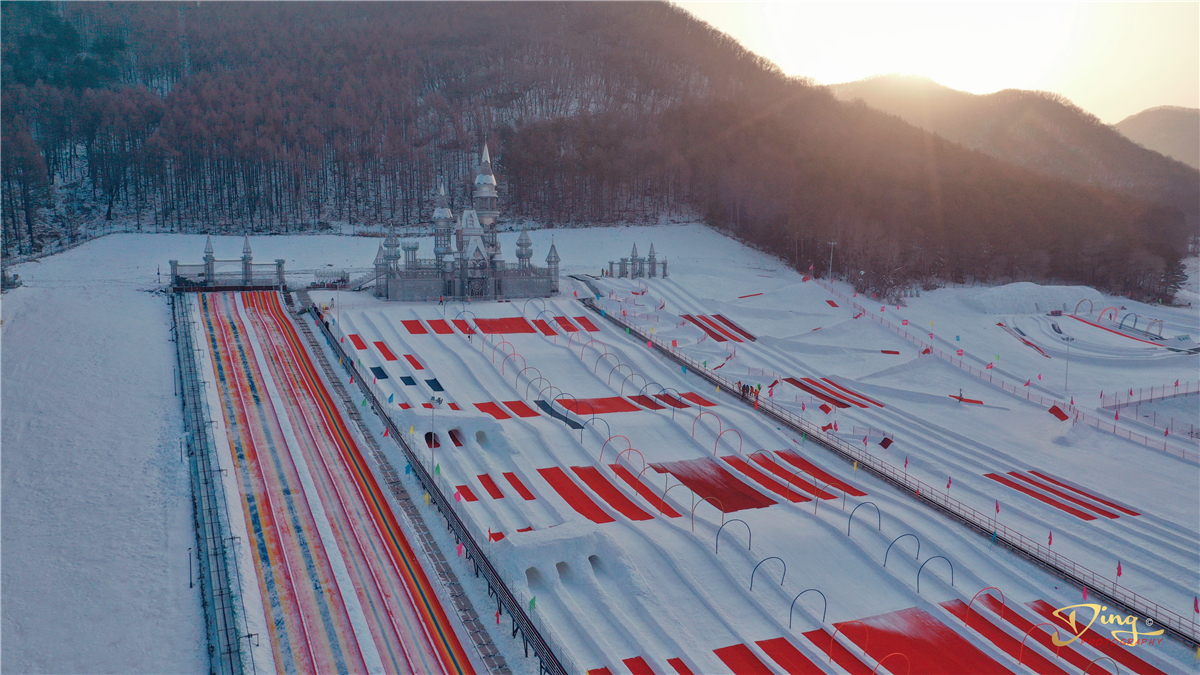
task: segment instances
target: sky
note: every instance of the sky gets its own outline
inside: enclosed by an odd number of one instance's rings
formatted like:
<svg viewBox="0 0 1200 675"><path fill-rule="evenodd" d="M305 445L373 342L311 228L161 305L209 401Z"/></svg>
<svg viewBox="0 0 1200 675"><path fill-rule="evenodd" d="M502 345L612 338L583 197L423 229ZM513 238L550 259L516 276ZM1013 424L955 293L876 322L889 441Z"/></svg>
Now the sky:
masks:
<svg viewBox="0 0 1200 675"><path fill-rule="evenodd" d="M775 62L786 75L811 78L818 84L835 84L883 74L923 75L952 88L982 95L1009 88L1051 91L1065 96L1109 125L1148 108L1166 105L1200 108L1200 2L1157 3L1049 2L978 2L932 3L704 1L686 0L675 4L738 40L750 50Z"/></svg>

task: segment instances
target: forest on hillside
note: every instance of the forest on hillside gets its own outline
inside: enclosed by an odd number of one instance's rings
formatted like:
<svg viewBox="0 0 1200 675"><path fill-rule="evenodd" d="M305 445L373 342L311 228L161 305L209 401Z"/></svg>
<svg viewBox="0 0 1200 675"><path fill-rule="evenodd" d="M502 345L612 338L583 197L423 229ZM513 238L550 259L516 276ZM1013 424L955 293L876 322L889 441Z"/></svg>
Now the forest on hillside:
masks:
<svg viewBox="0 0 1200 675"><path fill-rule="evenodd" d="M438 182L447 183L455 209L464 204L480 147L486 139L495 161L505 217L533 219L551 227L657 220L667 214L693 214L802 268L825 269L831 241L838 241L835 272L884 297L915 281L1027 279L1085 283L1140 297L1167 298L1177 283L1188 232L1182 212L1131 196L1046 177L987 157L859 104L838 102L826 89L782 76L776 67L679 9L665 3L29 3L3 4L2 181L0 192L5 255L31 252L97 221L124 217L146 231L253 232L319 231L333 223L407 227L427 222Z"/></svg>

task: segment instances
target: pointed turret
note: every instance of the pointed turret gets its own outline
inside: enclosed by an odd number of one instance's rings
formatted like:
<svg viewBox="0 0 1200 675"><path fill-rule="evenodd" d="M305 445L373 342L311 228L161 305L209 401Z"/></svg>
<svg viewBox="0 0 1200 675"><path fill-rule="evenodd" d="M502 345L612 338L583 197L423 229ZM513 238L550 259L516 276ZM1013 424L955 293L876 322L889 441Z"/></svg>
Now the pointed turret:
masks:
<svg viewBox="0 0 1200 675"><path fill-rule="evenodd" d="M376 257L374 261L374 265L378 267L386 264L386 254L385 247L381 244L378 249Z"/></svg>
<svg viewBox="0 0 1200 675"><path fill-rule="evenodd" d="M655 259L656 255L654 245L655 244L651 243L649 252L648 257L651 259Z"/></svg>
<svg viewBox="0 0 1200 675"><path fill-rule="evenodd" d="M528 269L530 266L530 262L532 255L532 242L529 236L527 228L523 228L520 236L517 242L517 250L516 255L518 259L518 265L519 269Z"/></svg>
<svg viewBox="0 0 1200 675"><path fill-rule="evenodd" d="M546 259L547 267L547 274L550 279L551 285L551 293L559 291L559 266L560 258L552 239L552 244Z"/></svg>
<svg viewBox="0 0 1200 675"><path fill-rule="evenodd" d="M205 278L206 285L215 285L215 258L213 245L210 234L207 239L204 258Z"/></svg>
<svg viewBox="0 0 1200 675"><path fill-rule="evenodd" d="M249 240L248 235L245 235L244 239L243 254L243 259L248 259L252 257L252 252Z"/></svg>
<svg viewBox="0 0 1200 675"><path fill-rule="evenodd" d="M452 212L448 206L449 202L443 182L439 183L439 193L435 200L435 206L432 217L435 237L435 256L439 261L447 254L451 252Z"/></svg>
<svg viewBox="0 0 1200 675"><path fill-rule="evenodd" d="M638 258L638 254L636 246L636 243L634 243L632 249L630 256L630 259L633 260Z"/></svg>
<svg viewBox="0 0 1200 675"><path fill-rule="evenodd" d="M655 278L657 273L656 268L657 266L655 249L653 243L651 243L649 253L647 258L648 268L648 276L651 278Z"/></svg>
<svg viewBox="0 0 1200 675"><path fill-rule="evenodd" d="M214 249L213 244L211 239L211 235L208 235L205 250L205 258L214 257Z"/></svg>
<svg viewBox="0 0 1200 675"><path fill-rule="evenodd" d="M485 142L482 153L481 160L474 183L473 205L484 228L489 231L489 236L485 237L486 243L495 247L494 232L491 227L498 216L498 200L495 177L494 177L488 148Z"/></svg>

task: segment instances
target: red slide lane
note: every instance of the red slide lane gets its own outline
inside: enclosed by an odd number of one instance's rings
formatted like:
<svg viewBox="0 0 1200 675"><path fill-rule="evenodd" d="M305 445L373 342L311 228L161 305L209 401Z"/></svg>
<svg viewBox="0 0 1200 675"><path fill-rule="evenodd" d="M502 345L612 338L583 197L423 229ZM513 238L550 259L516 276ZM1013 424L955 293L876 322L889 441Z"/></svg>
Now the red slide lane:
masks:
<svg viewBox="0 0 1200 675"><path fill-rule="evenodd" d="M629 396L630 400L647 409L652 410L659 410L664 409L664 406L657 404L649 397L643 394L633 396Z"/></svg>
<svg viewBox="0 0 1200 675"><path fill-rule="evenodd" d="M691 407L679 399L673 397L668 394L655 394L654 398L659 400L669 405L678 409L683 409Z"/></svg>
<svg viewBox="0 0 1200 675"><path fill-rule="evenodd" d="M351 341L358 350L366 350L367 346L360 336L356 334L348 334Z"/></svg>
<svg viewBox="0 0 1200 675"><path fill-rule="evenodd" d="M789 449L776 452L779 456L787 462L810 473L815 479L828 484L842 487L849 495L857 497L867 496L867 494L844 481L827 473L804 458L794 451Z"/></svg>
<svg viewBox="0 0 1200 675"><path fill-rule="evenodd" d="M763 495L742 482L715 461L709 458L666 462L650 465L660 472L669 472L701 498L710 498L709 503L725 513L730 513L746 509L768 507L776 504L774 500Z"/></svg>
<svg viewBox="0 0 1200 675"><path fill-rule="evenodd" d="M1072 486L1054 478L1045 472L1033 471L1031 469L1030 473L1058 486L1085 496L1097 502L1105 505L1131 516L1139 516L1139 513L1102 498L1096 495Z"/></svg>
<svg viewBox="0 0 1200 675"><path fill-rule="evenodd" d="M639 656L625 659L621 662L628 668L631 675L657 675L643 657Z"/></svg>
<svg viewBox="0 0 1200 675"><path fill-rule="evenodd" d="M1115 519L1119 517L1118 514L1113 513L1072 495L1024 475L1016 471L1009 471L1008 475L1020 480L1028 483L1041 490L1049 493L1110 519Z"/></svg>
<svg viewBox="0 0 1200 675"><path fill-rule="evenodd" d="M476 325L482 332L490 334L503 334L534 333L535 329L527 320L521 317L507 317L505 318L483 318L474 320Z"/></svg>
<svg viewBox="0 0 1200 675"><path fill-rule="evenodd" d="M699 406L706 407L712 407L717 405L716 403L712 402L693 392L686 392L681 394L681 397Z"/></svg>
<svg viewBox="0 0 1200 675"><path fill-rule="evenodd" d="M405 358L412 366L416 370L424 370L424 367L420 363L413 355L405 354Z"/></svg>
<svg viewBox="0 0 1200 675"><path fill-rule="evenodd" d="M546 336L550 337L557 336L557 334L544 319L534 319L533 322L536 327Z"/></svg>
<svg viewBox="0 0 1200 675"><path fill-rule="evenodd" d="M1068 315L1072 318L1101 329L1133 340L1159 347L1163 346L1162 344L1140 339L1100 325L1096 323L1086 320L1074 315Z"/></svg>
<svg viewBox="0 0 1200 675"><path fill-rule="evenodd" d="M928 612L918 607L906 609L866 618L853 623L843 622L834 626L850 628L847 637L883 666L895 674L905 667L904 660L895 657L884 661L891 653L902 653L907 656L911 668L906 671L918 675L1000 675L1011 672ZM870 628L864 631L863 624Z"/></svg>
<svg viewBox="0 0 1200 675"><path fill-rule="evenodd" d="M613 518L606 513L572 481L560 467L538 468L538 472L551 486L574 510L597 524L616 522Z"/></svg>
<svg viewBox="0 0 1200 675"><path fill-rule="evenodd" d="M377 341L373 343L387 361L396 361L397 357L393 354L384 342L380 341Z"/></svg>
<svg viewBox="0 0 1200 675"><path fill-rule="evenodd" d="M785 376L784 381L838 408L850 408L849 404L845 403L839 398L833 397L794 378Z"/></svg>
<svg viewBox="0 0 1200 675"><path fill-rule="evenodd" d="M715 654L738 675L773 675L772 671L744 644L737 644L713 650Z"/></svg>
<svg viewBox="0 0 1200 675"><path fill-rule="evenodd" d="M1075 649L1074 644L1060 648L1055 646L1052 642L1052 636L1056 631L1049 626L1042 626L1030 633L1027 642L1035 640L1044 647L1080 670L1091 668L1088 673L1099 673L1103 675L1113 675L1099 665L1090 665L1092 660L1086 657ZM1006 607L992 595L981 595L977 600L1015 627L1023 634L1034 628L1035 624L1018 613L1015 607ZM1061 641L1069 640L1071 636L1058 632Z"/></svg>
<svg viewBox="0 0 1200 675"><path fill-rule="evenodd" d="M1079 510L1025 486L1017 483L1004 476L992 473L989 473L984 476L989 478L1041 501L1085 520L1094 520L1095 516Z"/></svg>
<svg viewBox="0 0 1200 675"><path fill-rule="evenodd" d="M661 508L661 514L673 518L681 516L671 506L661 499L660 495L654 493L652 489L637 479L629 470L622 466L617 464L611 464L610 468L627 483L641 496L655 508L657 513Z"/></svg>
<svg viewBox="0 0 1200 675"><path fill-rule="evenodd" d="M470 326L466 320L462 319L455 319L451 321L459 330L463 334L472 335L476 333Z"/></svg>
<svg viewBox="0 0 1200 675"><path fill-rule="evenodd" d="M509 482L526 501L530 501L536 498L515 473L511 472L506 472L503 474Z"/></svg>
<svg viewBox="0 0 1200 675"><path fill-rule="evenodd" d="M600 332L600 329L590 321L587 317L582 316L573 317L576 323L577 323L589 332Z"/></svg>
<svg viewBox="0 0 1200 675"><path fill-rule="evenodd" d="M477 477L488 493L493 499L499 499L504 498L504 494L500 490L490 475L485 473L477 476Z"/></svg>
<svg viewBox="0 0 1200 675"><path fill-rule="evenodd" d="M839 642L834 641L834 638L824 628L802 633L817 649L824 656L826 663L832 649L832 660L852 675L874 675L871 668L862 663L857 656ZM859 631L863 627L854 625Z"/></svg>
<svg viewBox="0 0 1200 675"><path fill-rule="evenodd" d="M1106 639L1089 642L1092 646L1119 663L1125 665L1139 675L1165 675L1167 674L1135 655L1130 649L1108 641L1109 636L1101 636ZM1070 625L1066 621L1053 615L1056 608L1043 600L1038 599L1025 604L1047 619L1065 628Z"/></svg>
<svg viewBox="0 0 1200 675"><path fill-rule="evenodd" d="M535 417L539 416L539 414L522 401L518 400L514 401L503 401L504 405L512 411L513 413L522 418Z"/></svg>
<svg viewBox="0 0 1200 675"><path fill-rule="evenodd" d="M619 490L594 467L586 466L575 466L571 468L581 480L614 509L630 519L639 521L653 519L652 515L644 511Z"/></svg>
<svg viewBox="0 0 1200 675"><path fill-rule="evenodd" d="M428 333L423 324L418 320L402 320L401 322L409 332L410 334L417 335L422 335Z"/></svg>
<svg viewBox="0 0 1200 675"><path fill-rule="evenodd" d="M783 480L787 484L800 489L814 496L823 499L836 499L836 494L821 489L816 485L801 476L788 471L774 460L757 452L749 456L752 460L762 467Z"/></svg>
<svg viewBox="0 0 1200 675"><path fill-rule="evenodd" d="M720 321L745 338L750 341L756 341L756 337L738 326L737 324L720 314L713 315L713 317Z"/></svg>
<svg viewBox="0 0 1200 675"><path fill-rule="evenodd" d="M836 388L849 394L879 407L885 407L883 404L860 393L849 389L835 382L829 378L821 378L822 381Z"/></svg>
<svg viewBox="0 0 1200 675"><path fill-rule="evenodd" d="M790 675L824 675L824 671L809 659L793 644L783 637L758 641L755 643Z"/></svg>
<svg viewBox="0 0 1200 675"><path fill-rule="evenodd" d="M740 457L731 455L722 457L722 459L752 479L764 488L792 502L801 503L811 500L775 481L753 467Z"/></svg>
<svg viewBox="0 0 1200 675"><path fill-rule="evenodd" d="M453 334L454 331L446 321L442 319L430 319L426 321L435 334L444 335Z"/></svg>
<svg viewBox="0 0 1200 675"><path fill-rule="evenodd" d="M668 664L672 666L676 671L678 675L695 675L680 658L668 658Z"/></svg>
<svg viewBox="0 0 1200 675"><path fill-rule="evenodd" d="M459 485L455 488L467 502L474 502L479 500L470 489L468 485Z"/></svg>
<svg viewBox="0 0 1200 675"><path fill-rule="evenodd" d="M742 340L731 332L726 329L711 318L705 315L697 315L697 318L709 326L723 335L728 339L740 344Z"/></svg>
<svg viewBox="0 0 1200 675"><path fill-rule="evenodd" d="M641 409L623 397L614 397L569 399L559 401L563 407L578 415L584 415L627 412L640 411Z"/></svg>
<svg viewBox="0 0 1200 675"><path fill-rule="evenodd" d="M823 391L830 395L861 408L868 408L869 406L859 401L856 397L848 396L838 391L824 383L813 378L805 377L803 379L806 383Z"/></svg>
<svg viewBox="0 0 1200 675"><path fill-rule="evenodd" d="M1020 640L1011 636L993 623L985 616L973 608L969 609L967 604L958 599L940 603L943 607L997 647L1014 658L1020 659L1022 664L1026 665L1040 675L1067 675L1067 673L1031 648L1022 649Z"/></svg>
<svg viewBox="0 0 1200 675"><path fill-rule="evenodd" d="M481 411L491 415L498 420L510 419L512 417L505 412L494 402L487 402L483 403L475 403L475 407Z"/></svg>
<svg viewBox="0 0 1200 675"><path fill-rule="evenodd" d="M693 316L689 314L682 314L681 317L686 320L692 323L703 330L711 338L718 342L725 342L728 340L723 336L699 321Z"/></svg>
<svg viewBox="0 0 1200 675"><path fill-rule="evenodd" d="M578 332L578 328L570 322L568 318L564 316L556 316L555 321L564 332Z"/></svg>

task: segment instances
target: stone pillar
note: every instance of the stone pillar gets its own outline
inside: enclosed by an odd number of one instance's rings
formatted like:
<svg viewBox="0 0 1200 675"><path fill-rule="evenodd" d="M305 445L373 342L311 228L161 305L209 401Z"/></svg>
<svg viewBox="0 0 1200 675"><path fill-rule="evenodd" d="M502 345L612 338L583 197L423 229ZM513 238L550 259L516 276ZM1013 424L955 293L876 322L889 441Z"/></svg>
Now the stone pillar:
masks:
<svg viewBox="0 0 1200 675"><path fill-rule="evenodd" d="M284 271L284 267L285 259L275 259L277 283L281 290L286 289L286 283Z"/></svg>

